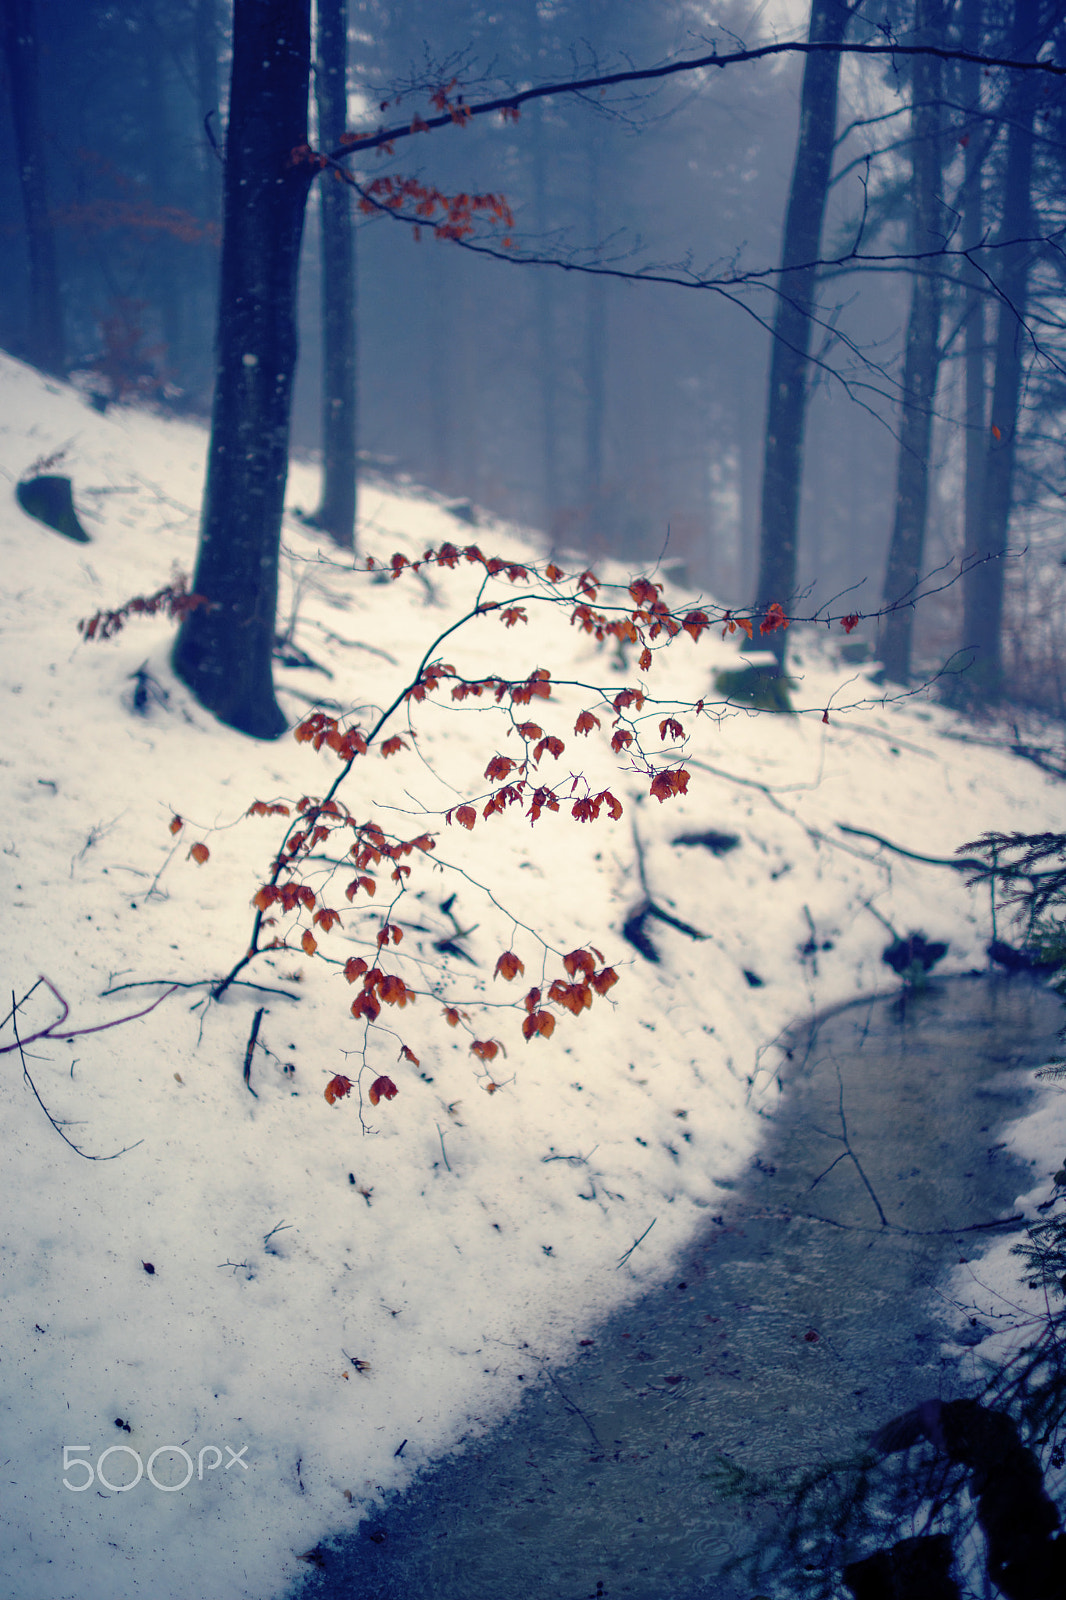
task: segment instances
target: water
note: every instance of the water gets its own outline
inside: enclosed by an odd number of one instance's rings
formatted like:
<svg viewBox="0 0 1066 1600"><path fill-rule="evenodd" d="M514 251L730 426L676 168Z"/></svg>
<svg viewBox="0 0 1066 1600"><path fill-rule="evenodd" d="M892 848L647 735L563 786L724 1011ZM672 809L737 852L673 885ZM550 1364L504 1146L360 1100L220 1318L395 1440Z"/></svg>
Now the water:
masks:
<svg viewBox="0 0 1066 1600"><path fill-rule="evenodd" d="M1054 1054L1062 1007L1053 996L1022 979L961 979L905 1000L854 1004L797 1033L775 1083L761 1092L767 1135L758 1162L664 1287L607 1321L578 1361L547 1376L506 1423L443 1463L354 1532L341 1529L298 1590L299 1600L682 1600L747 1600L752 1586L721 1568L757 1541L773 1540L774 1512L723 1495L721 1466L731 1464L772 1478L854 1450L864 1435L927 1397L965 1393L965 1374L939 1349L945 1330L935 1319L935 1289L960 1256L972 1257L1032 1178L1001 1149L1002 1128L1033 1101L1032 1067Z"/></svg>

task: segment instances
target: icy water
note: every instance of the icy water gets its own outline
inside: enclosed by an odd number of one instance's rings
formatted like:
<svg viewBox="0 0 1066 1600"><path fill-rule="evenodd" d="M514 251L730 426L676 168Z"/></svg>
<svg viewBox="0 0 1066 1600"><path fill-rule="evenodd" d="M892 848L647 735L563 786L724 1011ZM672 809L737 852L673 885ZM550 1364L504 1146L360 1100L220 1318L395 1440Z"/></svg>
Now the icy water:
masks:
<svg viewBox="0 0 1066 1600"><path fill-rule="evenodd" d="M935 1319L935 1289L961 1255L971 1259L1033 1178L1001 1148L1002 1129L1041 1092L1029 1070L1054 1053L1062 1006L1052 995L1021 978L945 981L919 996L854 1004L798 1031L775 1086L760 1096L767 1113L764 1145L749 1174L666 1285L608 1321L576 1363L550 1374L509 1420L438 1467L355 1531L338 1530L293 1596L303 1600L723 1600L749 1600L753 1586L721 1568L757 1541L773 1541L773 1517L720 1494L723 1461L773 1477L851 1452L873 1429L925 1398L965 1392L965 1373L939 1350L946 1330Z"/></svg>

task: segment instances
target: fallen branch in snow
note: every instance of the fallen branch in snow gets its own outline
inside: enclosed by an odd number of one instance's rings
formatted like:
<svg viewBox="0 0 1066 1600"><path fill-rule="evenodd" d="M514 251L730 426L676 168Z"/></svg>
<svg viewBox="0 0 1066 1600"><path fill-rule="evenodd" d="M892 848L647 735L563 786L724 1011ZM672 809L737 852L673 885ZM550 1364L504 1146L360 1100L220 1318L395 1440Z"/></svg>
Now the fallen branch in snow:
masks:
<svg viewBox="0 0 1066 1600"><path fill-rule="evenodd" d="M256 1091L251 1087L250 1079L252 1059L257 1042L258 1034L265 1008L261 1006L256 1012L246 1048L243 1066L243 1079L246 1086L253 1097L258 1098Z"/></svg>
<svg viewBox="0 0 1066 1600"><path fill-rule="evenodd" d="M652 1222L648 1226L629 1248L620 1258L616 1265L616 1270L626 1263L631 1255L647 1236L657 1219L653 1218Z"/></svg>
<svg viewBox="0 0 1066 1600"><path fill-rule="evenodd" d="M215 977L198 980L139 980L112 986L100 992L102 997L138 987L153 987L163 984L169 985L167 993L180 989L191 989L209 987L218 982ZM234 980L233 987L245 987L259 992L277 995L298 1002L302 997L284 989L255 983L247 980Z"/></svg>
<svg viewBox="0 0 1066 1600"><path fill-rule="evenodd" d="M106 1156L88 1154L75 1145L68 1137L45 1105L28 1070L24 1052L24 1043L19 1037L17 1025L17 1010L33 992L32 988L21 1002L17 1002L14 991L11 992L12 1008L7 1019L11 1021L15 1035L15 1046L5 1047L6 1050L17 1049L20 1056L24 1077L49 1122L64 1141L73 1151L84 1159L95 1161L109 1161L137 1147L144 1141L138 1141L133 1145ZM44 982L56 993L47 979L39 978L37 983ZM43 1036L39 1034L32 1037L37 1038Z"/></svg>
<svg viewBox="0 0 1066 1600"><path fill-rule="evenodd" d="M625 921L622 931L624 938L642 955L650 962L657 964L661 961L658 953L644 929L645 922L650 918L654 918L696 940L702 941L710 937L659 906L650 893L647 880L643 846L634 821L633 833L640 883L644 893L644 899Z"/></svg>
<svg viewBox="0 0 1066 1600"><path fill-rule="evenodd" d="M0 1025L5 1027L8 1021L12 1021L15 1027L16 1043L0 1046L0 1055L11 1053L44 1038L56 1040L67 1040L84 1035L108 1030L148 1015L181 985L172 983L162 995L141 1011L123 1016L104 1023L60 1032L56 1031L69 1015L69 1004L47 977L41 974L28 992L17 1003L12 991L12 1009ZM18 1012L41 983L45 985L62 1008L62 1015L49 1025L32 1034L25 1040L19 1040L15 1019Z"/></svg>
<svg viewBox="0 0 1066 1600"><path fill-rule="evenodd" d="M921 863L948 867L961 870L985 869L986 863L973 858L953 856L949 858L937 857L913 852L871 831L855 828L842 823L837 823L837 827L843 832L851 836L869 839L901 856Z"/></svg>

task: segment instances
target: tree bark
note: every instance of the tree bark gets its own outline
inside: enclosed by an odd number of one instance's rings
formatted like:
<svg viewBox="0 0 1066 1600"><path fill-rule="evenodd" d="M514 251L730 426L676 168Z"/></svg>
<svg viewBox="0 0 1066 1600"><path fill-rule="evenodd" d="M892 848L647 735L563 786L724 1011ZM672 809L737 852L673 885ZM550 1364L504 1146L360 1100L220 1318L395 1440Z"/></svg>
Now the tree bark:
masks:
<svg viewBox="0 0 1066 1600"><path fill-rule="evenodd" d="M964 588L963 648L974 652L966 679L970 694L983 699L997 698L1003 687L1002 624L1005 558L1010 514L1023 360L1028 277L1035 246L1024 241L1031 230L1031 188L1034 122L1038 90L1032 73L1019 74L1009 123L1001 216L994 270L999 294L990 426L985 437L982 494L976 541L965 553L981 561L968 573ZM1040 38L1041 0L1014 0L1011 56L1022 61L1034 59Z"/></svg>
<svg viewBox="0 0 1066 1600"><path fill-rule="evenodd" d="M888 554L883 594L885 604L898 607L883 618L878 649L887 679L906 684L910 674L914 611L911 599L920 580L926 530L933 410L939 369L940 279L918 268L914 271L907 334L897 469L895 518ZM915 57L913 71L911 249L916 255L943 245L944 237L940 192L942 173L940 87L940 63L932 57ZM940 0L918 0L916 11L916 42L934 42L942 36L943 9Z"/></svg>
<svg viewBox="0 0 1066 1600"><path fill-rule="evenodd" d="M29 260L30 305L28 359L44 371L59 374L65 367L65 343L54 234L49 214L43 132L40 120L38 38L36 0L3 0L4 45L9 83Z"/></svg>
<svg viewBox="0 0 1066 1600"><path fill-rule="evenodd" d="M356 285L355 242L349 186L327 171L320 181L322 269L323 476L321 502L311 521L344 550L354 552L357 494ZM345 129L347 117L347 0L318 0L315 78L319 146L324 150L337 149Z"/></svg>
<svg viewBox="0 0 1066 1600"><path fill-rule="evenodd" d="M964 400L965 438L964 550L976 549L983 487L986 428L986 325L984 283L976 269L968 263L964 267ZM967 127L962 204L962 241L964 250L973 251L980 247L983 234L982 172L986 145L983 127L979 119L981 71L975 63L961 63L959 73L962 103L973 120ZM981 43L983 0L963 0L961 47L976 53Z"/></svg>
<svg viewBox="0 0 1066 1600"><path fill-rule="evenodd" d="M287 474L290 403L297 348L295 308L300 244L312 166L292 159L293 151L306 145L310 39L310 0L235 0L224 197L224 222L212 429L194 589L211 603L186 617L174 649L174 668L204 706L224 722L256 738L277 738L287 724L274 696L272 673L280 534Z"/></svg>
<svg viewBox="0 0 1066 1600"><path fill-rule="evenodd" d="M840 54L834 51L806 56L803 79L799 134L785 223L770 369L761 504L759 566L755 597L757 614L776 601L787 609L796 587L798 529L809 358L816 271L811 263L818 257L830 178L836 124ZM844 0L812 0L808 41L835 44L843 42L851 12ZM784 631L771 634L769 646L781 664L785 653Z"/></svg>

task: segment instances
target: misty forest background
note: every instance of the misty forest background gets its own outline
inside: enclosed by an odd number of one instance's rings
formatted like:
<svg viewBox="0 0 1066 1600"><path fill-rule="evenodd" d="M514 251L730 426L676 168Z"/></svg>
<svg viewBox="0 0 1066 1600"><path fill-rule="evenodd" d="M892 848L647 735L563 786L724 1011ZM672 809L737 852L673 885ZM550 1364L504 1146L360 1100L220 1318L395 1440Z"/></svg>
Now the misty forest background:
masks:
<svg viewBox="0 0 1066 1600"><path fill-rule="evenodd" d="M487 258L353 206L358 357L357 433L362 473L406 477L457 502L545 530L551 549L662 565L731 607L756 602L768 369L805 60L786 56L603 93L553 96L527 105L515 123L488 118L360 156L351 166L362 183L395 170L444 191L503 194L515 215L507 251L561 262L541 267ZM926 58L843 58L821 258L810 339L797 568L793 592L774 596L804 614L858 584L845 608L868 613L911 592L911 579L884 575L909 461L929 471L917 569L938 589L975 555L993 455L1007 451L1011 555L996 564L1004 580L1003 674L983 687L1058 714L1066 713L1062 546L1064 339L1062 317L1066 110L1061 79ZM73 375L98 405L134 400L207 416L211 405L232 11L226 0L14 1L6 9L6 111L0 119L0 345L46 369ZM512 0L501 7L409 0L402 6L348 0L348 125L359 129L428 112L432 90L451 84L471 102L525 86L757 44L778 36L750 5L622 0ZM875 16L842 5L849 41L931 41L1019 59L1061 60L1066 38L1059 8L1045 0L890 1ZM321 448L321 180L313 186L301 268L301 349L291 429L296 451ZM963 580L917 607L912 659L895 677L966 667ZM571 270L588 265L679 280L662 286ZM50 325L42 291L50 237L56 265ZM781 37L805 36L810 16L775 17ZM1015 404L997 390L1013 353ZM503 255L499 228L480 237Z"/></svg>

